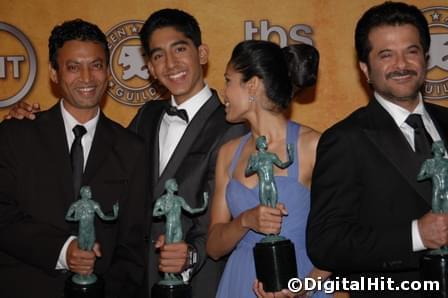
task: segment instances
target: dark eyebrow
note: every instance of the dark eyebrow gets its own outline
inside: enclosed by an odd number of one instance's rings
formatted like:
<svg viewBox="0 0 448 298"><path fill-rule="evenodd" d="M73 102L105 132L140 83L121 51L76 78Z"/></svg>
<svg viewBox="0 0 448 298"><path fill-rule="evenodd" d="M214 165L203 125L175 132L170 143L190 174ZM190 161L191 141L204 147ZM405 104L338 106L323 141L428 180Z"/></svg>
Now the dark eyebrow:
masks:
<svg viewBox="0 0 448 298"><path fill-rule="evenodd" d="M175 42L170 45L170 47L174 47L180 45L188 45L188 42L185 40L179 40ZM149 51L149 57L151 57L155 52L160 51L163 49L161 48L154 48Z"/></svg>
<svg viewBox="0 0 448 298"><path fill-rule="evenodd" d="M188 42L184 40L180 40L176 42L175 42L170 46L173 47L180 45L188 45Z"/></svg>
<svg viewBox="0 0 448 298"><path fill-rule="evenodd" d="M378 55L382 55L380 54L387 52L391 52L391 50L389 49L384 49L380 51L379 50Z"/></svg>
<svg viewBox="0 0 448 298"><path fill-rule="evenodd" d="M161 51L161 48L154 48L150 50L149 53L149 57L152 57L153 54L158 51Z"/></svg>
<svg viewBox="0 0 448 298"><path fill-rule="evenodd" d="M97 58L95 59L89 63L94 63L99 62L104 63L104 60L101 58Z"/></svg>
<svg viewBox="0 0 448 298"><path fill-rule="evenodd" d="M422 49L420 45L416 44L409 46L408 49Z"/></svg>
<svg viewBox="0 0 448 298"><path fill-rule="evenodd" d="M99 62L104 63L104 59L100 57L98 57L93 60L87 63L90 63L88 64ZM82 62L79 61L74 59L70 59L66 61L66 64L73 63L77 64L81 64Z"/></svg>

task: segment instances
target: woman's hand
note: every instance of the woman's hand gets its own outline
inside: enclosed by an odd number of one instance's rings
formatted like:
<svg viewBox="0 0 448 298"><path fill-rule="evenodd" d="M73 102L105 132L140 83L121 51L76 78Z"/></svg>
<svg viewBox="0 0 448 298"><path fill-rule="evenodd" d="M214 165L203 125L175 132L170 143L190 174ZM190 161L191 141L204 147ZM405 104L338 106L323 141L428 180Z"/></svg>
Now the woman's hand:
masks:
<svg viewBox="0 0 448 298"><path fill-rule="evenodd" d="M278 292L268 292L270 293L265 292L263 288L263 284L260 281L256 280L255 281L253 285L253 289L255 293L258 298L290 298L295 297L293 298L300 297L307 297L303 295L306 293L303 291L298 292L300 293L293 293L286 289L284 289Z"/></svg>
<svg viewBox="0 0 448 298"><path fill-rule="evenodd" d="M279 234L281 230L282 217L288 214L284 204L278 203L275 209L267 206L262 205L258 205L257 207L247 210L242 214L241 221L241 225L246 228L249 228L257 232L265 234Z"/></svg>

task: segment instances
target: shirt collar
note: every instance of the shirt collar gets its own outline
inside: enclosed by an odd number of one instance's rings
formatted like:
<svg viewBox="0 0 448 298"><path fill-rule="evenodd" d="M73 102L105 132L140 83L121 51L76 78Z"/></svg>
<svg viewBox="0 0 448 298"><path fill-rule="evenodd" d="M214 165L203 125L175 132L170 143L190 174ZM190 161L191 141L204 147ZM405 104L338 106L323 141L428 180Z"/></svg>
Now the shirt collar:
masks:
<svg viewBox="0 0 448 298"><path fill-rule="evenodd" d="M64 107L63 103L63 99L61 99L60 102L61 113L63 118L65 128L66 132L66 135L70 137L70 138L74 137L72 129L77 125L81 125L85 127L87 131L85 136L87 136L93 139L93 138L99 118L99 114L100 109L98 107L97 113L95 117L83 124L79 123Z"/></svg>
<svg viewBox="0 0 448 298"><path fill-rule="evenodd" d="M175 101L174 96L171 96L171 105L178 108L178 109L182 109L186 110L186 111L190 120L190 122L199 110L208 100L212 95L212 91L211 90L207 84L205 84L204 88L192 97L186 100L181 104L177 105Z"/></svg>
<svg viewBox="0 0 448 298"><path fill-rule="evenodd" d="M424 118L430 119L430 118L424 106L421 93L418 94L418 103L416 107L412 113L402 107L387 100L378 93L374 91L374 97L378 102L392 117L398 126L401 127L405 122L407 118L410 114L420 114Z"/></svg>

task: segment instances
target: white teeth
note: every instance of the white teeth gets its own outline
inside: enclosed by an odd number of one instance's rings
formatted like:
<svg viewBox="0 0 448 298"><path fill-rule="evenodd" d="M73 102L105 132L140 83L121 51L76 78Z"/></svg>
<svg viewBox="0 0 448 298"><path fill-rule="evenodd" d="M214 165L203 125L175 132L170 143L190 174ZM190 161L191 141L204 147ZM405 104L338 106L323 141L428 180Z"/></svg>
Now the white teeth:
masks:
<svg viewBox="0 0 448 298"><path fill-rule="evenodd" d="M84 88L80 88L78 89L82 92L89 92L94 90L96 88L92 87L88 87Z"/></svg>
<svg viewBox="0 0 448 298"><path fill-rule="evenodd" d="M179 72L179 73L172 75L169 76L170 79L176 79L180 78L180 77L185 75L187 73L185 72Z"/></svg>

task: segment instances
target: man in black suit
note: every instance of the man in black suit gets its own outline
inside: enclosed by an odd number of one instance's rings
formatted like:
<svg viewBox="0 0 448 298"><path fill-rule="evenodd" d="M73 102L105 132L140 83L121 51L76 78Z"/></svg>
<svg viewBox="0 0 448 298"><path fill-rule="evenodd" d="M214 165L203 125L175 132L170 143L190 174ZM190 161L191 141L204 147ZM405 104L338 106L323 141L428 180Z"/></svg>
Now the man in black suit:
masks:
<svg viewBox="0 0 448 298"><path fill-rule="evenodd" d="M178 9L163 9L152 14L145 23L140 32L141 41L148 59L147 65L152 75L172 93L171 99L147 102L140 110L130 125L131 129L145 139L150 168L149 179L150 197L153 202L163 194L165 180L175 178L179 185L179 193L192 208L202 206L202 192L208 192L211 198L214 187L214 173L217 154L220 145L232 138L244 134L245 128L241 125L231 125L225 121L225 112L216 92L208 87L204 80L204 67L208 61L208 48L201 40L201 32L198 24L194 17ZM149 289L161 278L158 272L181 273L185 280L191 279L194 298L207 298L214 297L224 264L223 261L216 262L207 257L205 247L209 218L209 211L199 216L182 214L182 228L186 236L184 242L172 244L164 244L164 223L155 219L148 239L156 245L149 248Z"/></svg>
<svg viewBox="0 0 448 298"><path fill-rule="evenodd" d="M417 182L417 175L423 160L431 155L427 150L431 142L442 139L446 143L448 135L448 109L424 102L420 92L425 80L430 37L427 21L423 15L416 7L401 3L386 2L368 10L359 21L356 28L355 40L360 67L374 91L374 96L366 107L361 108L325 132L319 142L311 192L311 209L308 222L307 245L310 258L317 267L345 275L354 280L360 280L360 276L392 278L395 287L402 280L419 280L419 259L424 250L448 245L448 215L431 213L431 186L429 182ZM416 291L351 291L351 297L419 297L420 293Z"/></svg>
<svg viewBox="0 0 448 298"><path fill-rule="evenodd" d="M220 146L228 140L241 135L248 129L241 125L232 125L225 120L225 112L216 92L204 82L204 68L208 62L208 46L202 43L200 27L194 17L183 11L175 9L162 9L152 14L141 29L140 37L148 60L148 67L152 75L169 90L172 95L171 99L151 101L142 106L130 125L130 129L142 137L145 141L150 194L148 203L153 205L155 200L163 194L165 180L175 178L179 185L179 193L191 207L200 206L203 192L208 192L211 198L214 188L214 174L217 152ZM175 244L164 244L164 221L148 217L152 225L149 235L147 285L143 290L142 296L148 297L152 286L163 276L159 272L178 273L191 282L195 298L214 298L224 265L224 260L216 262L206 256L205 245L209 219L209 211L201 215L182 215L182 227L186 241ZM32 106L23 102L11 110L7 118L34 118L32 110L40 107L36 103Z"/></svg>
<svg viewBox="0 0 448 298"><path fill-rule="evenodd" d="M391 278L396 287L403 280L419 280L419 258L426 249L440 247L448 244L448 215L431 213L431 184L427 182L417 182L417 175L424 159L430 157L430 142L442 139L446 144L448 136L448 109L424 102L420 92L425 80L430 38L428 23L418 8L402 3L387 2L368 10L359 21L356 28L355 41L360 67L374 91L374 96L366 107L361 108L325 132L319 142L311 192L311 209L308 222L307 243L310 258L317 267L345 275L354 280L360 280L360 276ZM419 291L351 291L350 297L420 297Z"/></svg>
<svg viewBox="0 0 448 298"><path fill-rule="evenodd" d="M49 110L36 115L36 120L4 121L0 127L0 296L5 298L62 297L64 283L70 271L82 274L93 272L103 275L106 285L106 297L133 297L141 285L144 271L144 239L146 208L146 171L144 145L137 137L101 113L99 106L107 86L109 54L106 38L97 26L78 19L66 22L54 28L49 40L50 60L50 78L61 93L62 99ZM105 213L112 213L113 205L119 203L118 220L112 223L96 219L96 243L93 251L83 251L78 248L76 237L77 223L69 223L64 219L70 205L76 200L80 185L90 185L94 199Z"/></svg>

